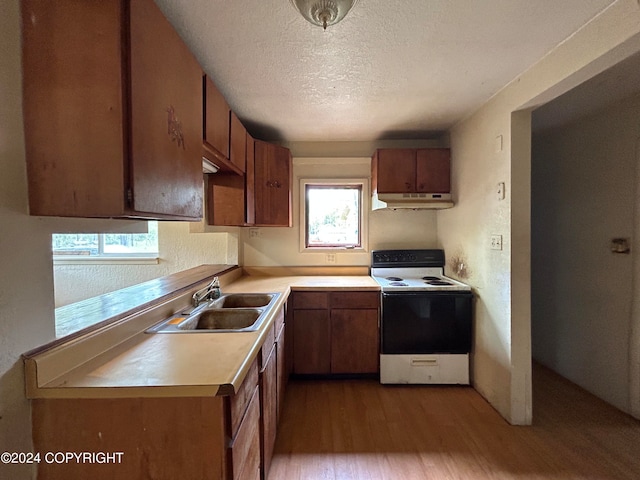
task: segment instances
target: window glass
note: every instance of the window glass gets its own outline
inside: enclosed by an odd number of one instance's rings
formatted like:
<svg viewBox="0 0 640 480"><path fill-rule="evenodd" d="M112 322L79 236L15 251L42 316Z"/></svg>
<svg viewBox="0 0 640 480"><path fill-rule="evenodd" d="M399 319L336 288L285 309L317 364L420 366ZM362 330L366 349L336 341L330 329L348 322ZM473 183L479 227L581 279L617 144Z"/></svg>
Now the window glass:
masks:
<svg viewBox="0 0 640 480"><path fill-rule="evenodd" d="M361 221L362 185L323 185L305 184L305 204L306 213L305 217L306 247L361 247Z"/></svg>
<svg viewBox="0 0 640 480"><path fill-rule="evenodd" d="M116 234L112 233L100 234L52 234L52 248L54 256L78 256L101 257L115 256L120 257L153 256L158 255L158 221L148 221L148 234Z"/></svg>

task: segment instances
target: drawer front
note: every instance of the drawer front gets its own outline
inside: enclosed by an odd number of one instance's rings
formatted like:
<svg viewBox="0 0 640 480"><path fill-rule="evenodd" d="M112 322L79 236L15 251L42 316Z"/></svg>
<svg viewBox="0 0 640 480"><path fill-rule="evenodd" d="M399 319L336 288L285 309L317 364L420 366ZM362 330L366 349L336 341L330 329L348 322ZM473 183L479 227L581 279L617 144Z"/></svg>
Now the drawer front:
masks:
<svg viewBox="0 0 640 480"><path fill-rule="evenodd" d="M331 308L380 308L381 297L380 292L376 291L351 291L347 292L331 292Z"/></svg>
<svg viewBox="0 0 640 480"><path fill-rule="evenodd" d="M294 292L293 297L293 309L325 309L329 308L329 300L328 293L324 292Z"/></svg>
<svg viewBox="0 0 640 480"><path fill-rule="evenodd" d="M245 411L250 400L258 383L258 364L256 359L252 364L244 380L237 393L230 397L230 416L231 426L230 437L235 438L244 415Z"/></svg>
<svg viewBox="0 0 640 480"><path fill-rule="evenodd" d="M276 317L274 323L275 327L274 331L275 335L276 340L277 338L280 334L284 326L285 318L285 313L284 308L282 308L277 312Z"/></svg>
<svg viewBox="0 0 640 480"><path fill-rule="evenodd" d="M259 397L259 390L257 385L253 390L250 402L245 415L238 430L238 433L231 446L231 463L233 471L233 479L243 480L255 477L255 471L260 469L260 448L259 425L260 414Z"/></svg>
<svg viewBox="0 0 640 480"><path fill-rule="evenodd" d="M259 370L262 371L271 352L274 347L275 341L275 337L276 327L274 323L269 329L267 333L263 344L261 350L259 361Z"/></svg>

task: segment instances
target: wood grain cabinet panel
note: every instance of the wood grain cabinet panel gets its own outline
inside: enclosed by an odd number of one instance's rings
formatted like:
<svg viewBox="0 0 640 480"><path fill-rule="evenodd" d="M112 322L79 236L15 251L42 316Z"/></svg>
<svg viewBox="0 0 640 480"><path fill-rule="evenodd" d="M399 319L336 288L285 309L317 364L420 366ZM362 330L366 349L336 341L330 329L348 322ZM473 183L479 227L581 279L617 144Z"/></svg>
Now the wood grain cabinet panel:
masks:
<svg viewBox="0 0 640 480"><path fill-rule="evenodd" d="M229 159L230 151L230 107L225 99L213 82L208 76L203 76L204 104L203 138L205 143L212 148L215 158L210 159L214 164L216 158Z"/></svg>
<svg viewBox="0 0 640 480"><path fill-rule="evenodd" d="M278 145L268 143L263 141L255 140L254 147L254 166L255 218L255 224L259 226L292 226L292 203L291 192L292 188L291 155L288 149Z"/></svg>
<svg viewBox="0 0 640 480"><path fill-rule="evenodd" d="M246 138L246 154L245 177L245 223L248 225L255 225L255 210L256 212L255 202L255 140L247 131Z"/></svg>
<svg viewBox="0 0 640 480"><path fill-rule="evenodd" d="M380 293L375 291L331 291L327 292L294 292L292 301L293 313L293 373L303 375L316 374L376 374L379 370L379 327Z"/></svg>
<svg viewBox="0 0 640 480"><path fill-rule="evenodd" d="M433 148L429 149L418 149L416 153L416 191L423 193L449 193L451 189L450 184L450 150L446 148Z"/></svg>
<svg viewBox="0 0 640 480"><path fill-rule="evenodd" d="M237 435L238 429L252 396L254 388L258 385L259 373L258 363L256 358L252 363L248 371L242 384L238 389L235 395L227 397L229 403L230 421L230 429L229 434L232 439Z"/></svg>
<svg viewBox="0 0 640 480"><path fill-rule="evenodd" d="M23 97L30 214L81 217L136 217L190 220L202 218L203 189L201 162L202 122L202 71L196 60L152 0L84 2L66 0L57 2L21 1L23 24Z"/></svg>
<svg viewBox="0 0 640 480"><path fill-rule="evenodd" d="M446 148L435 148L415 149L408 148L404 149L377 149L372 159L372 191L379 193L450 193L450 150Z"/></svg>
<svg viewBox="0 0 640 480"><path fill-rule="evenodd" d="M38 465L38 478L52 480L84 479L107 480L117 479L140 480L173 480L178 478L226 480L227 462L225 437L223 399L219 397L183 398L73 399L32 399L32 421L35 452L82 452L123 452L120 462L110 462L101 464L78 462L52 463L41 461Z"/></svg>
<svg viewBox="0 0 640 480"><path fill-rule="evenodd" d="M247 133L246 129L234 112L231 112L230 129L230 160L241 172L245 172L246 166L246 152L247 142L246 137Z"/></svg>
<svg viewBox="0 0 640 480"><path fill-rule="evenodd" d="M411 192L415 191L416 167L415 154L415 150L411 149L382 149L378 151L378 160L377 189L378 193L394 193Z"/></svg>
<svg viewBox="0 0 640 480"><path fill-rule="evenodd" d="M241 226L245 224L245 177L232 173L226 173L218 172L218 173L207 175L207 224L217 226Z"/></svg>
<svg viewBox="0 0 640 480"><path fill-rule="evenodd" d="M289 363L287 358L288 352L288 335L286 332L286 324L284 324L280 330L280 334L277 336L276 341L277 379L277 412L276 416L278 425L280 422L282 417L282 413L289 374Z"/></svg>
<svg viewBox="0 0 640 480"><path fill-rule="evenodd" d="M232 470L230 477L235 480L244 480L255 477L257 471L259 476L260 464L260 409L259 388L256 386L252 391L251 398L236 436L232 441L230 447L230 453L231 459L230 466Z"/></svg>
<svg viewBox="0 0 640 480"><path fill-rule="evenodd" d="M331 373L377 373L379 369L379 336L378 309L331 309Z"/></svg>
<svg viewBox="0 0 640 480"><path fill-rule="evenodd" d="M264 363L260 376L260 396L261 416L260 420L261 442L261 467L263 478L267 478L275 445L277 429L277 399L278 389L277 382L278 378L277 373L277 349L272 336L270 342L270 351Z"/></svg>
<svg viewBox="0 0 640 480"><path fill-rule="evenodd" d="M311 310L295 309L293 319L293 373L298 374L330 374L330 326L328 310Z"/></svg>

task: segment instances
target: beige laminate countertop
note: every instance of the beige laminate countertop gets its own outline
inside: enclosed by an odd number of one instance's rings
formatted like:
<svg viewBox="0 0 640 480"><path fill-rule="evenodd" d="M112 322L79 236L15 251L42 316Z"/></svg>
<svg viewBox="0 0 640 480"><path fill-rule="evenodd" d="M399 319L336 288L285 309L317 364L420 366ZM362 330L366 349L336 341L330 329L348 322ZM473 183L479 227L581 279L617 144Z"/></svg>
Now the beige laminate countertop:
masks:
<svg viewBox="0 0 640 480"><path fill-rule="evenodd" d="M305 290L309 291L327 289L356 290L379 290L379 286L368 276L335 275L329 276L249 276L242 276L223 288L223 293L281 293L260 331L236 333L204 333L180 334L162 333L150 334L142 332L96 357L43 384L37 383L32 377L29 389L29 376L37 376L38 358L34 357L27 364L28 397L33 398L107 398L227 395L235 393L259 351L278 310L283 307L291 290Z"/></svg>

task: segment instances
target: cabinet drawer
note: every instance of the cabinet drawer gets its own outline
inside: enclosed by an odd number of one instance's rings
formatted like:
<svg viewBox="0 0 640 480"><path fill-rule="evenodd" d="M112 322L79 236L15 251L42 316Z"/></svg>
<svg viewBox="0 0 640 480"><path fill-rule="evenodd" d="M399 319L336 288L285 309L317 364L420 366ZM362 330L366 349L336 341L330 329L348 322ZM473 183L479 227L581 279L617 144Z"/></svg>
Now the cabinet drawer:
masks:
<svg viewBox="0 0 640 480"><path fill-rule="evenodd" d="M284 326L285 319L285 315L284 308L282 308L277 312L276 316L277 315L274 321L275 329L274 331L275 337L274 341L277 341L277 339L280 335Z"/></svg>
<svg viewBox="0 0 640 480"><path fill-rule="evenodd" d="M329 306L329 298L327 292L295 292L293 296L293 309L327 309Z"/></svg>
<svg viewBox="0 0 640 480"><path fill-rule="evenodd" d="M347 291L343 292L331 292L331 308L379 308L380 304L380 293L376 291L365 292L363 291Z"/></svg>
<svg viewBox="0 0 640 480"><path fill-rule="evenodd" d="M252 389L250 402L245 415L241 423L236 437L231 444L231 463L233 471L233 479L243 480L249 478L254 478L256 470L260 469L260 449L259 426L260 413L259 402L259 390L257 386Z"/></svg>
<svg viewBox="0 0 640 480"><path fill-rule="evenodd" d="M259 361L259 371L262 371L271 352L274 347L275 341L275 336L276 328L274 323L269 329L267 333L263 344L261 350Z"/></svg>
<svg viewBox="0 0 640 480"><path fill-rule="evenodd" d="M229 401L230 405L230 414L231 426L230 437L235 438L244 415L245 411L250 400L258 383L258 369L257 358L252 364L243 382L238 391L235 395L231 396Z"/></svg>

